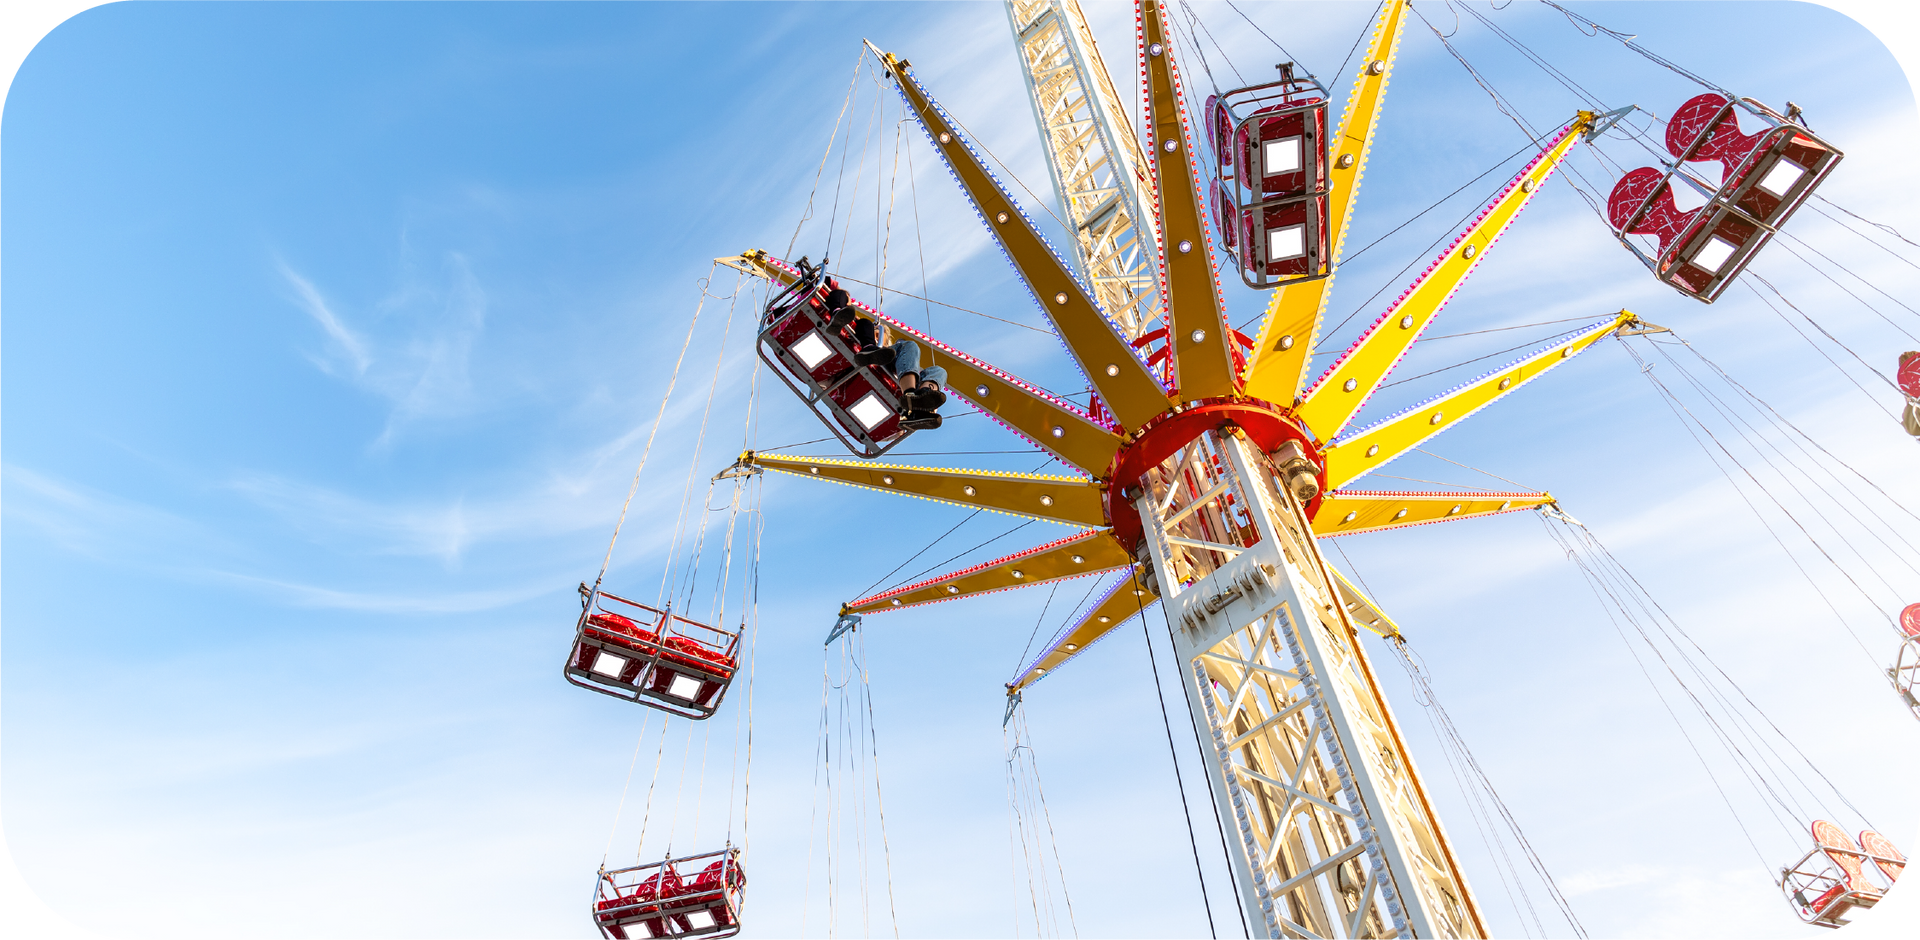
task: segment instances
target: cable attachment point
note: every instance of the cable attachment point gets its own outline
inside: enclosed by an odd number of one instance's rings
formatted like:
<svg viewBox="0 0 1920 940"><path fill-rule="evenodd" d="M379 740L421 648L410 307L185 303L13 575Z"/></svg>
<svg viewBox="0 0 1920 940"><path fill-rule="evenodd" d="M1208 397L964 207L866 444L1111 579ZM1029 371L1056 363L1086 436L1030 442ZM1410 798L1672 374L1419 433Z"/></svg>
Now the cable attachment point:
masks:
<svg viewBox="0 0 1920 940"><path fill-rule="evenodd" d="M762 467L754 463L755 452L749 450L743 453L733 464L717 473L710 479L710 483L717 482L722 479L758 475L765 471Z"/></svg>
<svg viewBox="0 0 1920 940"><path fill-rule="evenodd" d="M1671 329L1635 317L1615 332L1617 336L1636 336L1661 333L1672 333Z"/></svg>
<svg viewBox="0 0 1920 940"><path fill-rule="evenodd" d="M1619 123L1634 111L1639 110L1637 105L1628 105L1624 107L1592 116L1590 127L1583 136L1583 140L1590 143Z"/></svg>
<svg viewBox="0 0 1920 940"><path fill-rule="evenodd" d="M1540 505L1539 511L1544 515L1584 529L1584 524L1580 522L1558 506L1557 502L1551 502Z"/></svg>
<svg viewBox="0 0 1920 940"><path fill-rule="evenodd" d="M1022 701L1022 693L1009 687L1008 692L1008 699L1003 719L1003 728L1010 722Z"/></svg>
<svg viewBox="0 0 1920 940"><path fill-rule="evenodd" d="M860 615L849 613L842 613L832 628L823 645L829 646L842 635L856 629L862 620Z"/></svg>

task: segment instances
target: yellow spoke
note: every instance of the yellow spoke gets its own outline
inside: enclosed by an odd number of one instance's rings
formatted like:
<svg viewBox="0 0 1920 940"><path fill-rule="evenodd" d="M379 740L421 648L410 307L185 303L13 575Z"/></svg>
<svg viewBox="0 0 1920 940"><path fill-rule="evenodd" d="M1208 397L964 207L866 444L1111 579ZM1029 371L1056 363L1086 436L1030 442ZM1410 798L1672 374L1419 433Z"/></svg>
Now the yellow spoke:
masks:
<svg viewBox="0 0 1920 940"><path fill-rule="evenodd" d="M1013 473L983 470L912 467L842 459L747 452L740 459L741 464L808 478L820 479L893 493L1086 527L1107 526L1102 489L1098 484L1080 477Z"/></svg>
<svg viewBox="0 0 1920 940"><path fill-rule="evenodd" d="M1166 31L1159 2L1142 3L1143 56L1149 87L1148 149L1151 153L1159 222L1169 328L1167 343L1172 352L1176 388L1181 402L1235 395L1239 379L1233 372L1228 345L1230 341L1215 276L1212 243L1205 224L1204 204L1198 190L1185 117L1180 106L1171 54L1172 42Z"/></svg>
<svg viewBox="0 0 1920 940"><path fill-rule="evenodd" d="M1148 590L1134 575L1137 569L1128 569L1128 576L1119 580L1085 613L1074 627L1052 643L1010 687L1012 691L1019 691L1079 654L1112 631L1127 622L1157 600L1157 595Z"/></svg>
<svg viewBox="0 0 1920 940"><path fill-rule="evenodd" d="M1487 516L1529 509L1554 501L1550 494L1538 492L1375 492L1334 490L1326 494L1313 524L1314 533L1322 538Z"/></svg>
<svg viewBox="0 0 1920 940"><path fill-rule="evenodd" d="M1168 395L1081 283L998 181L960 131L910 73L910 65L889 53L878 53L896 84L996 239L1106 405L1125 427L1135 429L1170 406Z"/></svg>
<svg viewBox="0 0 1920 940"><path fill-rule="evenodd" d="M868 613L973 596L1081 576L1132 564L1133 560L1107 528L1088 531L952 573L848 603L841 613Z"/></svg>
<svg viewBox="0 0 1920 940"><path fill-rule="evenodd" d="M1395 0L1384 5L1349 96L1342 125L1332 139L1334 154L1328 168L1330 247L1331 263L1337 268L1353 206L1367 160L1383 97L1393 66L1407 3ZM1247 366L1246 392L1249 396L1291 408L1303 384L1311 350L1316 343L1334 274L1324 278L1282 286L1274 291Z"/></svg>
<svg viewBox="0 0 1920 940"><path fill-rule="evenodd" d="M1602 338L1638 322L1636 315L1624 310L1611 319L1589 327L1571 337L1464 386L1387 419L1329 446L1325 451L1328 488L1335 489L1391 461L1449 427L1564 362Z"/></svg>
<svg viewBox="0 0 1920 940"><path fill-rule="evenodd" d="M1528 202L1589 125L1594 115L1584 111L1509 183L1508 187L1481 215L1323 375L1305 395L1298 409L1299 418L1322 440L1332 439L1344 428L1486 254L1488 249Z"/></svg>
<svg viewBox="0 0 1920 940"><path fill-rule="evenodd" d="M1342 597L1342 601L1352 621L1383 637L1398 637L1402 635L1396 623L1381 610L1378 605L1357 587L1340 571L1329 564L1328 568Z"/></svg>

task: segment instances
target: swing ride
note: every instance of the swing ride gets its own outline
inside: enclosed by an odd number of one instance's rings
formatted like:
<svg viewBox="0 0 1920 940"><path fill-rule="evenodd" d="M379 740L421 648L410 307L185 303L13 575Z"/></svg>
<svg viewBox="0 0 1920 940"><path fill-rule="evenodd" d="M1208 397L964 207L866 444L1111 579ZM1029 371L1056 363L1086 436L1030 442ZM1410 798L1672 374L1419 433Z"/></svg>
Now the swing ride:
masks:
<svg viewBox="0 0 1920 940"><path fill-rule="evenodd" d="M1592 150L1635 109L1584 108L1533 138L1533 153L1343 352L1323 347L1329 298L1411 3L1386 0L1371 23L1344 110L1330 131L1330 90L1292 62L1280 64L1278 79L1198 96L1179 68L1180 29L1162 0L1137 0L1135 48L1143 121L1137 137L1075 0L1012 0L1006 5L1073 250L1064 258L992 168L985 149L935 97L906 60L867 43L870 55L1062 342L1089 392L1084 407L850 296L827 267L754 249L716 261L769 285L754 328L757 357L856 459L746 451L711 480L733 482L714 616L689 620L696 561L671 570L652 605L588 584L564 673L570 683L693 721L714 717L744 663L748 615L728 630L723 599L737 587L731 561L746 488L771 472L1075 527L1067 537L846 601L828 645L872 615L1096 574L1112 581L1007 683L1009 722L1025 691L1158 602L1165 618L1248 935L1279 937L1488 937L1492 932L1361 638L1372 632L1406 662L1406 637L1322 551L1325 538L1534 510L1601 596L1645 593L1547 491L1359 489L1363 478L1605 341L1671 333L1627 310L1592 319L1485 375L1360 427L1356 418L1516 219L1582 145ZM1612 235L1666 285L1705 304L1718 301L1841 162L1841 152L1807 128L1796 106L1782 112L1711 85L1668 117L1659 164L1621 172L1600 213ZM731 838L723 849L599 871L592 911L604 937L730 936L742 929L744 877ZM1825 819L1810 822L1814 846L1777 880L1801 921L1834 928L1880 899L1902 872L1905 857L1872 828L1853 839ZM912 434L914 387L939 368L947 393L1073 472L1045 474L876 462ZM1920 604L1901 616L1901 651L1888 676L1919 718ZM1222 260L1248 288L1272 292L1254 338L1226 320ZM700 556L708 522L689 523L693 471L670 563ZM921 376L889 366L882 336L919 357ZM1661 613L1652 626L1667 643L1683 632ZM1698 194L1697 208L1676 208L1676 184ZM1332 362L1310 376L1315 351Z"/></svg>

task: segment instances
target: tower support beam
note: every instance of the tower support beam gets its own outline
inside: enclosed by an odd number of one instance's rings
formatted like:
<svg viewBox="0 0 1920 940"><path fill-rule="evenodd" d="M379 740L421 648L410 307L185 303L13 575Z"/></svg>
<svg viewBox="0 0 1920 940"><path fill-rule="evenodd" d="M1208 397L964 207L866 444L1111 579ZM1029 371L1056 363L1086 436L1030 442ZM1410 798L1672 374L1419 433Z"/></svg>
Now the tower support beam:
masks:
<svg viewBox="0 0 1920 940"><path fill-rule="evenodd" d="M1229 427L1207 433L1129 486L1129 495L1142 521L1149 583L1162 598L1188 701L1222 819L1228 820L1228 856L1240 900L1257 935L1279 938L1486 937L1485 925L1386 701L1298 498L1286 488L1274 463Z"/></svg>

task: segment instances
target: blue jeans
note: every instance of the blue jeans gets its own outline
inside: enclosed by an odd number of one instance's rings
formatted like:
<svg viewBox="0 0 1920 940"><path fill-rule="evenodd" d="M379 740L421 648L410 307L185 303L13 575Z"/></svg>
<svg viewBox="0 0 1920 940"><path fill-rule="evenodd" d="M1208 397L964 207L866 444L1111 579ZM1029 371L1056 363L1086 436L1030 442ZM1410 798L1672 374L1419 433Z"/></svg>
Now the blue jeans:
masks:
<svg viewBox="0 0 1920 940"><path fill-rule="evenodd" d="M919 345L911 340L901 340L890 346L895 352L894 371L896 375L911 373L917 374L921 382L945 387L947 378L947 370L938 366L929 366L922 371L919 364L921 352Z"/></svg>

